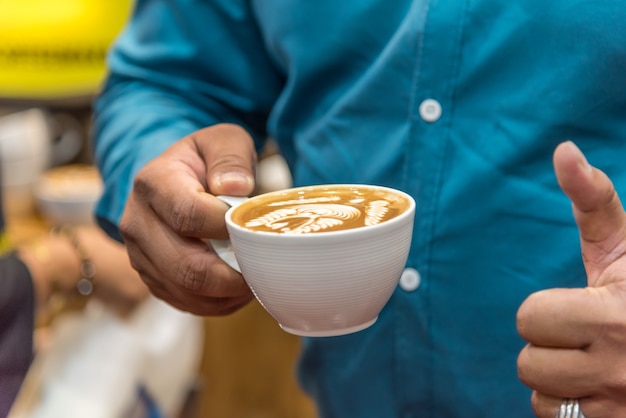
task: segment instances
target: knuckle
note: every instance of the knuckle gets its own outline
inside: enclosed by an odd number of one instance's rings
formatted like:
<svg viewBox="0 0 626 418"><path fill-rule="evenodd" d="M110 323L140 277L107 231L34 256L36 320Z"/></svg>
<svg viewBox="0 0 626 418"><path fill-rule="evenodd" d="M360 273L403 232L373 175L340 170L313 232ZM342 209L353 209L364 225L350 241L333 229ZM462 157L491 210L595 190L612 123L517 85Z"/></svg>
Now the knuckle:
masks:
<svg viewBox="0 0 626 418"><path fill-rule="evenodd" d="M219 159L215 161L213 165L212 170L217 171L240 171L245 172L249 171L250 167L252 163L249 159L244 158L240 155L233 153L229 153L227 154L221 155Z"/></svg>
<svg viewBox="0 0 626 418"><path fill-rule="evenodd" d="M528 317L527 310L523 304L518 310L516 316L516 322L517 330L521 337L525 339L527 335L527 322L528 324L527 317Z"/></svg>
<svg viewBox="0 0 626 418"><path fill-rule="evenodd" d="M517 360L517 367L518 375L521 381L525 383L528 383L527 374L527 366L526 368L527 360L527 348L523 348L518 355Z"/></svg>
<svg viewBox="0 0 626 418"><path fill-rule="evenodd" d="M533 391L531 395L531 405L534 413L538 416L541 409L540 400L537 392Z"/></svg>
<svg viewBox="0 0 626 418"><path fill-rule="evenodd" d="M134 271L136 271L141 281L147 284L151 282L151 281L147 272L147 268L144 265L144 263L138 261L136 257L134 257L129 251L129 261L130 265Z"/></svg>
<svg viewBox="0 0 626 418"><path fill-rule="evenodd" d="M528 296L527 298L522 304L517 311L516 316L516 324L518 332L522 338L527 339L529 331L531 326L533 310L533 307L538 296L537 292Z"/></svg>
<svg viewBox="0 0 626 418"><path fill-rule="evenodd" d="M191 256L182 259L177 268L175 279L176 283L182 287L192 292L200 292L205 289L207 276L206 271L200 257L195 257Z"/></svg>
<svg viewBox="0 0 626 418"><path fill-rule="evenodd" d="M119 230L122 237L124 241L127 245L131 243L135 242L136 238L139 234L140 226L139 228L138 222L131 217L126 214L122 216L119 225Z"/></svg>
<svg viewBox="0 0 626 418"><path fill-rule="evenodd" d="M154 183L154 178L148 165L144 169L140 170L133 181L133 193L144 198L149 197L153 195L155 190Z"/></svg>
<svg viewBox="0 0 626 418"><path fill-rule="evenodd" d="M199 229L202 225L202 211L199 209L198 200L191 197L184 197L177 199L173 203L171 216L172 228L178 233L182 235L191 235Z"/></svg>

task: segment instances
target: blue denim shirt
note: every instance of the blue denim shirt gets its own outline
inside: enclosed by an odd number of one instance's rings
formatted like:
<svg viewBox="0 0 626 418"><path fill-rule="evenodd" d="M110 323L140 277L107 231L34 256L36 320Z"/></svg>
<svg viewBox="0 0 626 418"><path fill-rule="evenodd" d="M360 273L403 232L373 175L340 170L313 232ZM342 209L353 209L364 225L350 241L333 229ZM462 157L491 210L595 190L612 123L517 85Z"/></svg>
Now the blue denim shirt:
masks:
<svg viewBox="0 0 626 418"><path fill-rule="evenodd" d="M260 148L265 137L275 138L288 162L297 185L330 182L371 183L395 187L411 193L418 203L412 248L407 267L418 271L421 285L411 292L398 288L374 327L345 337L305 339L298 373L303 386L316 399L322 417L432 417L531 417L530 392L517 378L516 358L524 343L516 331L516 309L530 293L544 288L586 285L570 203L559 189L552 168L551 155L557 143L569 139L577 143L593 163L609 173L620 191L626 192L626 29L626 3L622 0L587 1L555 0L506 1L502 0L326 0L297 2L284 0L138 0L134 17L109 56L111 74L97 105L95 154L106 182L106 191L96 211L103 223L117 224L135 172L178 138L201 127L223 121L239 123L255 135Z"/></svg>

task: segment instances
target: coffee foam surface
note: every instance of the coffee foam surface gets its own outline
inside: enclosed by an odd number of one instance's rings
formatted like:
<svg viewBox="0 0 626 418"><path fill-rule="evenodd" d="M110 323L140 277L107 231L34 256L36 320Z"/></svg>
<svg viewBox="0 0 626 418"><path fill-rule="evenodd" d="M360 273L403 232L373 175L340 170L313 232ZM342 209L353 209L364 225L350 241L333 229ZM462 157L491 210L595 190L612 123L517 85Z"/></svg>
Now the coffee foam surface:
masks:
<svg viewBox="0 0 626 418"><path fill-rule="evenodd" d="M258 196L242 204L233 211L232 220L238 225L251 230L284 234L305 234L329 232L357 228L379 224L397 216L409 208L410 201L403 195L388 189L363 186L312 186Z"/></svg>

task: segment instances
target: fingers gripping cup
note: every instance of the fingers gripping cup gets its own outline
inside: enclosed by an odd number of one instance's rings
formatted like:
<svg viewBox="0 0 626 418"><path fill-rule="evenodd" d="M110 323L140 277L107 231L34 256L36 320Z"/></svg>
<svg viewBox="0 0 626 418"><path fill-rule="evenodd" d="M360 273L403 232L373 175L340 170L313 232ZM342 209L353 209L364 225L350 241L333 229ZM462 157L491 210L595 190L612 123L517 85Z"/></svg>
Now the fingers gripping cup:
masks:
<svg viewBox="0 0 626 418"><path fill-rule="evenodd" d="M219 197L232 206L225 215L230 241L210 241L217 253L242 275L263 307L274 317L285 331L301 336L335 336L359 331L373 324L395 289L406 263L412 236L415 202L409 195L395 189L366 185L320 185L273 192L247 199Z"/></svg>

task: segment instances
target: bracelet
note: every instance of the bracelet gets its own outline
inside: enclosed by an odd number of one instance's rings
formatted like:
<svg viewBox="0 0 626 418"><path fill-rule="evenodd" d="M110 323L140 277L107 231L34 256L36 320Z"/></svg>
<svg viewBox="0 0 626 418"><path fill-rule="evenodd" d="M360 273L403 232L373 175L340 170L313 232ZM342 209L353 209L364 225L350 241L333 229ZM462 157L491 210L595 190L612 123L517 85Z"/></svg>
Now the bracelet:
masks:
<svg viewBox="0 0 626 418"><path fill-rule="evenodd" d="M93 292L94 286L93 282L96 274L96 268L87 251L78 238L73 228L69 225L64 224L52 227L50 231L51 234L55 234L62 235L68 238L72 246L76 252L80 260L80 277L76 285L76 288L79 294L83 296L88 296Z"/></svg>

